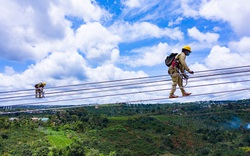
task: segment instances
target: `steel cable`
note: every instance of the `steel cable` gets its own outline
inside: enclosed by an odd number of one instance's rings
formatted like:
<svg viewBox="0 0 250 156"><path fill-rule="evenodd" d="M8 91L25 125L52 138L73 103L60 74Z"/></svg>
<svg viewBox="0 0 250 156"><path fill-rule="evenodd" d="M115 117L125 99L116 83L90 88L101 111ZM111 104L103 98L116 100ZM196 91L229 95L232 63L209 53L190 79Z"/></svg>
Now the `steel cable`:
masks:
<svg viewBox="0 0 250 156"><path fill-rule="evenodd" d="M59 96L58 94L61 94L61 97L62 96L67 93L67 95L74 95L82 92L79 91L89 91L88 93L84 92L85 94L96 93L105 91L112 91L115 89L110 89L111 88L121 87L133 85L141 85L146 84L140 88L150 87L154 87L162 85L165 85L161 83L164 82L170 81L168 80L158 80L156 81L148 82L144 82L142 83L138 82L130 84L122 85L109 86L96 88L88 88L73 90L62 91L52 92L46 93L46 95L53 95L48 97ZM5 100L8 99L16 99L12 101L14 101L20 100L15 98L28 97L35 96L32 94L33 95L28 94L30 95L21 95L17 96L5 97L0 98L1 99L0 102L6 101L10 101L12 100ZM114 90L118 91L116 90L120 90L133 89L138 88L141 86L136 86L132 87L129 87L117 89ZM75 92L77 91L78 93L69 94L68 92ZM211 79L206 79L206 81L209 80L213 80L213 78L209 78ZM159 83L157 84L153 84L151 83ZM95 91L90 91L91 90L97 90ZM100 89L105 89L107 90L102 90ZM231 77L233 76L229 76L227 77ZM151 84L153 85L147 85L150 84ZM200 81L195 81L198 82ZM108 89L105 88L110 88ZM246 76L245 74L244 76Z"/></svg>
<svg viewBox="0 0 250 156"><path fill-rule="evenodd" d="M157 76L142 77L136 78L132 78L116 80L103 81L97 82L93 82L78 84L70 85L60 86L50 87L46 89L49 89L62 88L69 87L82 86L87 85L100 84L114 82L119 82L135 80L149 79L154 78L165 77L169 75L155 75ZM227 70L232 70L240 68L249 68L250 66L250 65L245 65L247 66L242 66L226 68L214 69L209 70L197 71L194 73L200 73L216 71ZM5 91L0 92L0 94L5 94L9 93L22 92L34 90L35 89L25 89L21 90L17 90ZM241 72L245 72L243 71L242 71ZM239 72L241 71L237 71Z"/></svg>
<svg viewBox="0 0 250 156"><path fill-rule="evenodd" d="M53 103L69 101L72 101L88 99L96 98L107 97L123 95L128 95L132 94L145 93L153 92L166 91L171 89L172 88L169 88L165 89L160 89L146 90L130 92L120 93L111 94L99 95L94 95L85 97L73 98L58 100L54 100L38 102L32 102L21 104L24 105L36 104ZM250 80L239 80L241 81L236 81L224 82L209 84L204 84L191 86L185 87L187 88L191 88L204 87L208 86L221 85L233 83L248 82L250 81ZM0 101L1 102L5 102L16 101L14 100L2 100L4 101ZM78 93L77 93L73 95L78 95ZM18 101L19 101L19 99L15 100Z"/></svg>
<svg viewBox="0 0 250 156"><path fill-rule="evenodd" d="M40 111L51 110L64 109L77 108L82 107L87 105L89 104L80 104L71 106L64 107L50 108L44 109L28 110L19 111L5 112L0 113L2 114L7 114L22 113L34 111ZM235 92L239 92L243 91L250 90L250 88L244 88L240 89L224 91L212 92L206 93L202 93L189 96L189 97L202 96L214 94L219 94ZM144 101L144 102L147 101L155 101L166 100L170 98L163 97L163 98L144 99L142 100L135 100L120 102L119 103L123 103L127 104L130 103L134 103ZM114 104L112 105L118 104L116 103L109 103L110 105ZM181 98L187 98L185 97L178 97ZM165 101L164 103L166 103Z"/></svg>
<svg viewBox="0 0 250 156"><path fill-rule="evenodd" d="M167 79L169 80L164 80L150 81L152 82L148 81L142 82L128 83L124 84L116 85L107 86L95 87L80 89L76 89L61 91L50 92L46 94L54 94L64 92L71 92L87 90L98 89L111 88L116 87L114 88L118 87L122 87L134 85L141 84L145 84L157 82L166 81L171 81L171 79ZM247 73L245 72L250 72L250 70L246 70L242 71L242 70L240 71L236 71L224 73L209 74L205 75L195 76L190 76L190 79L205 77L205 78L213 76L217 76L231 74L236 74L244 72ZM27 96L31 96L30 94L28 95L24 95ZM22 96L16 96L19 97L24 97ZM5 98L0 98L0 99L4 99ZM7 98L11 98L13 97L9 97ZM34 92L34 89L33 90Z"/></svg>

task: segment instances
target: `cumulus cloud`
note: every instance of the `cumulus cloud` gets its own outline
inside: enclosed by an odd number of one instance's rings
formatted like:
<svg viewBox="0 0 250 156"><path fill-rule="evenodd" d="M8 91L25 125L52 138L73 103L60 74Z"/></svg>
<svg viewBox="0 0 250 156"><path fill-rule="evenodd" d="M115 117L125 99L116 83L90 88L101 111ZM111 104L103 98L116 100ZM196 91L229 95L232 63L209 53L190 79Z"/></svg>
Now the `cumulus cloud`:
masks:
<svg viewBox="0 0 250 156"><path fill-rule="evenodd" d="M142 0L124 0L123 3L124 5L130 7L131 8L140 7L141 6L141 2L140 1Z"/></svg>
<svg viewBox="0 0 250 156"><path fill-rule="evenodd" d="M225 67L238 66L239 64L239 62L237 61L233 61L234 60L240 60L242 56L241 55L237 53L233 53L227 48L226 47L214 46L211 50L210 54L207 57L205 61L207 66L210 68L221 68ZM233 60L231 61L228 60Z"/></svg>
<svg viewBox="0 0 250 156"><path fill-rule="evenodd" d="M188 29L188 35L193 38L199 41L200 42L212 43L216 43L217 42L219 38L219 34L213 33L203 33L199 31L196 27L192 27L194 28Z"/></svg>
<svg viewBox="0 0 250 156"><path fill-rule="evenodd" d="M65 1L54 1L38 1L34 2L24 1L10 1L1 3L0 8L2 12L0 16L1 22L0 31L0 35L1 57L14 60L28 60L30 59L35 60L43 57L47 55L49 51L60 50L62 49L55 49L57 46L50 44L52 43L57 44L58 41L62 41L66 38L71 25L71 23L65 19L65 16L76 16L83 19L86 22L96 21L100 21L105 15L110 16L103 10L98 6L94 4L89 0L85 0L83 1L79 0L67 2Z"/></svg>
<svg viewBox="0 0 250 156"><path fill-rule="evenodd" d="M136 71L124 71L117 67L116 67L112 64L105 64L101 66L99 66L96 68L89 68L86 70L87 74L91 80L92 81L102 81L107 80L124 79L129 78L144 77L148 75L142 71L134 72Z"/></svg>
<svg viewBox="0 0 250 156"><path fill-rule="evenodd" d="M217 68L230 67L237 66L248 65L249 63L250 55L247 51L249 48L249 44L248 44L250 40L248 37L244 37L238 42L235 41L228 44L230 48L227 47L215 46L211 49L210 53L205 60L207 66L211 68Z"/></svg>
<svg viewBox="0 0 250 156"><path fill-rule="evenodd" d="M199 14L197 10L198 6L199 8L199 3L196 2L198 1L192 0L181 0L180 3L180 7L179 12L180 12L186 17L197 17Z"/></svg>
<svg viewBox="0 0 250 156"><path fill-rule="evenodd" d="M235 41L230 42L229 44L229 48L233 50L234 51L239 52L245 55L248 54L249 54L250 46L250 37L244 37L242 38L241 38L239 42Z"/></svg>
<svg viewBox="0 0 250 156"><path fill-rule="evenodd" d="M109 16L108 12L107 12L99 7L96 3L95 5L95 1L89 0L80 0L68 1L60 0L60 4L64 11L66 15L77 16L75 17L80 17L86 22L94 22L99 21L103 18L105 18L105 16Z"/></svg>
<svg viewBox="0 0 250 156"><path fill-rule="evenodd" d="M159 64L161 64L166 55L166 52L169 51L169 48L167 43L159 43L158 45L151 47L147 47L139 49L134 50L133 52L137 54L134 57L134 59L128 58L125 59L124 62L129 65L133 67L144 66L153 66Z"/></svg>
<svg viewBox="0 0 250 156"><path fill-rule="evenodd" d="M10 76L8 75L2 75L2 80L7 83L3 84L9 86L14 86L17 88L29 88L33 87L34 84L43 81L48 82L48 84L56 86L56 85L61 84L67 84L76 83L86 79L85 69L86 63L84 59L76 52L55 52L51 54L48 57L37 63L38 64L30 65L25 71L21 73L14 73L16 74ZM2 84L0 87L3 87Z"/></svg>
<svg viewBox="0 0 250 156"><path fill-rule="evenodd" d="M200 15L208 19L217 20L222 20L228 22L234 28L235 32L239 35L250 35L250 29L249 31L248 26L250 23L249 19L250 13L250 9L249 5L246 5L250 2L247 0L236 0L238 1L232 0L222 0L216 1L218 0L214 0L210 1L203 1L203 3L199 11Z"/></svg>
<svg viewBox="0 0 250 156"><path fill-rule="evenodd" d="M248 26L250 23L248 19L248 18L250 14L250 8L248 4L248 0L237 0L239 1L231 0L205 0L201 2L200 1L190 0L182 0L178 3L180 3L180 7L177 12L181 14L186 17L192 17L197 18L200 16L205 18L209 20L219 21L223 21L229 23L232 27L233 29L239 36L250 35L250 29L249 31Z"/></svg>
<svg viewBox="0 0 250 156"><path fill-rule="evenodd" d="M1 81L0 88L4 87L25 88L31 88L34 84L38 82L45 81L50 86L56 86L74 84L91 81L101 81L113 79L121 79L142 76L148 76L144 72L140 71L136 72L132 71L124 71L121 69L116 67L112 64L106 64L93 68L89 68L86 61L78 52L75 51L71 52L54 52L37 64L31 65L22 73L17 73L10 67L6 67L6 74L0 74Z"/></svg>
<svg viewBox="0 0 250 156"><path fill-rule="evenodd" d="M93 22L95 23L89 23L81 26L76 32L75 39L76 37L76 46L85 54L88 59L96 58L100 57L104 55L104 56L108 54L109 56L111 53L113 48L117 47L117 45L121 39L119 36L114 34L110 32L98 22Z"/></svg>
<svg viewBox="0 0 250 156"><path fill-rule="evenodd" d="M121 23L117 23L110 28L113 32L120 35L123 40L121 41L126 42L131 42L137 40L141 40L151 38L155 38L168 37L175 40L182 40L183 38L183 33L177 28L172 29L168 28L159 28L158 26L148 22L139 22L131 24L127 22L123 22Z"/></svg>
<svg viewBox="0 0 250 156"><path fill-rule="evenodd" d="M180 24L183 19L183 17L179 17L174 21L171 20L168 24L168 26L171 26Z"/></svg>
<svg viewBox="0 0 250 156"><path fill-rule="evenodd" d="M3 72L7 75L11 75L10 76L15 74L15 69L14 71L13 67L5 66L5 72Z"/></svg>
<svg viewBox="0 0 250 156"><path fill-rule="evenodd" d="M49 7L49 3L40 1L36 3L29 3L25 1L10 1L0 5L2 12L0 16L1 21L0 32L2 34L0 38L0 45L2 49L1 52L1 56L9 59L18 60L33 59L36 55L36 49L34 45L42 40L47 40L47 42L53 40L60 39L64 37L64 23L53 23L47 10Z"/></svg>

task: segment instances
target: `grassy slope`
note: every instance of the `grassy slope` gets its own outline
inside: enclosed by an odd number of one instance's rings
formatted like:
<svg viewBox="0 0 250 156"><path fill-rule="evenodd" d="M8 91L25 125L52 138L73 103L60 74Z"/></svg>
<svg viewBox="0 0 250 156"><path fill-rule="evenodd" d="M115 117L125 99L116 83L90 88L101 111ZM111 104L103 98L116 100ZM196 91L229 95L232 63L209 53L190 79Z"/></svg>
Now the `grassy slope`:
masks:
<svg viewBox="0 0 250 156"><path fill-rule="evenodd" d="M67 133L63 131L54 131L50 129L43 130L43 132L48 135L45 137L47 138L52 147L61 149L64 148L72 143L74 141L68 136L70 136L72 132L67 132Z"/></svg>

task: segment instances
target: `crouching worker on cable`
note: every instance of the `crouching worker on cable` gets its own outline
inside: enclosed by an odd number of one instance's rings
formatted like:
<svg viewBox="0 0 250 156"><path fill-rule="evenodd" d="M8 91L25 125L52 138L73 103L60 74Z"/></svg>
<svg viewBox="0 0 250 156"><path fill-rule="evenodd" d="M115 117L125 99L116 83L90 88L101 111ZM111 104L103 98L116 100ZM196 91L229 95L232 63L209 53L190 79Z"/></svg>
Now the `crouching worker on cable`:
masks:
<svg viewBox="0 0 250 156"><path fill-rule="evenodd" d="M38 98L44 98L45 96L44 97L44 93L43 89L46 84L46 82L41 82L39 83L34 86L35 88L35 97Z"/></svg>
<svg viewBox="0 0 250 156"><path fill-rule="evenodd" d="M172 88L170 93L169 98L178 98L178 96L174 95L174 92L175 94L177 83L182 93L182 96L188 96L192 94L190 93L189 93L184 90L182 77L180 76L186 77L188 76L184 74L185 70L191 74L194 74L194 72L190 70L185 61L187 55L188 57L191 52L191 47L186 45L182 48L182 52L180 54L176 55L175 59L169 67L168 72L172 79Z"/></svg>

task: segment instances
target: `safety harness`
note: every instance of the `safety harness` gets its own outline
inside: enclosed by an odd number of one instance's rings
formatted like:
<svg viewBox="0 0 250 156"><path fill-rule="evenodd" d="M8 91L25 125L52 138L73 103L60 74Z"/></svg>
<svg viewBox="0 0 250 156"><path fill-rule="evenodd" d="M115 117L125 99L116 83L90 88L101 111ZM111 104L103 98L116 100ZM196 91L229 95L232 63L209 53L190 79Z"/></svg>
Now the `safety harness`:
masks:
<svg viewBox="0 0 250 156"><path fill-rule="evenodd" d="M185 70L184 73L181 72L178 66L180 65L178 64L180 64L178 59L175 58L179 56L176 56L172 62L172 64L171 64L173 69L176 69L178 73L182 80L186 82L185 85L182 86L185 87L188 83L189 76L185 73Z"/></svg>

